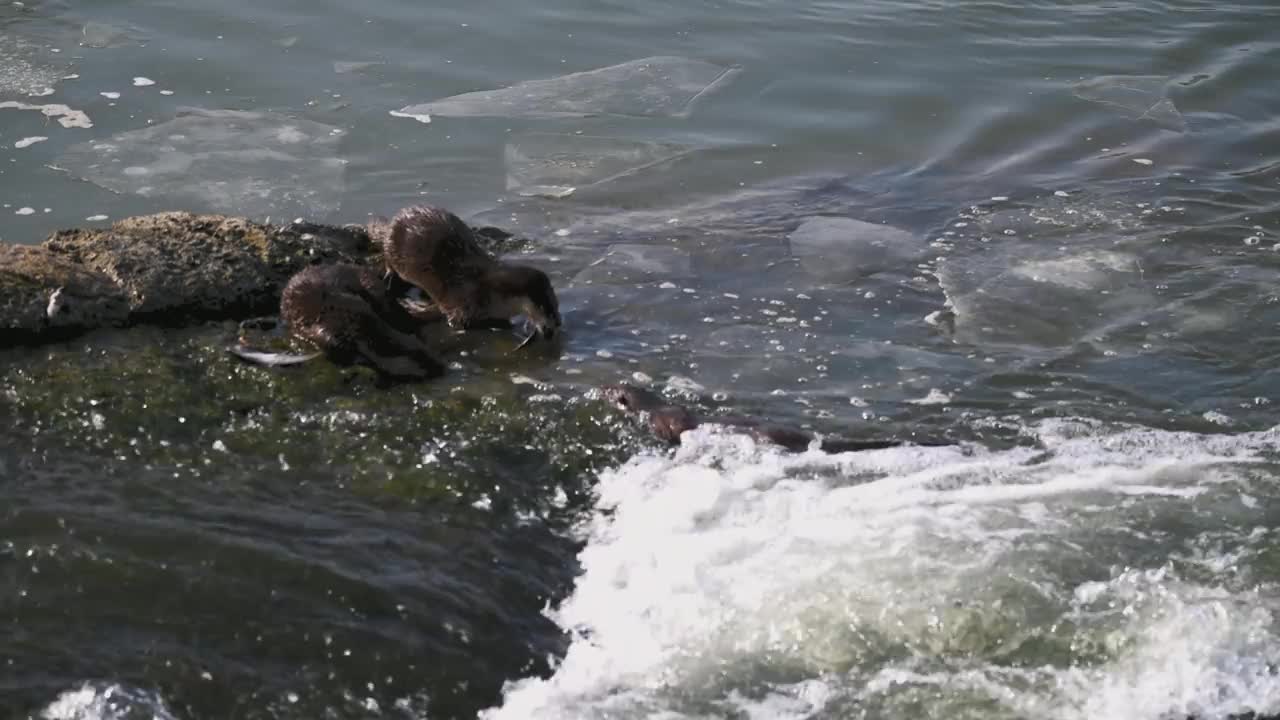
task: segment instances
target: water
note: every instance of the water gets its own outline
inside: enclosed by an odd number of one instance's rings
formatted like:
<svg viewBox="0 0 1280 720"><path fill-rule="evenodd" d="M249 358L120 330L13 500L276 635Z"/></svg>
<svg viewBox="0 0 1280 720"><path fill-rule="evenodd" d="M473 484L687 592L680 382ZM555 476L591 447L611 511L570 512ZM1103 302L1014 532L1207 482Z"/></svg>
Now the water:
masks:
<svg viewBox="0 0 1280 720"><path fill-rule="evenodd" d="M172 208L349 222L428 201L533 238L528 258L553 272L570 330L562 347L510 357L515 337L438 335L452 372L436 384L383 388L366 373L318 365L272 373L238 364L219 350L233 326L100 333L43 349L5 349L0 381L0 578L0 716L59 718L1163 718L1280 712L1280 460L1276 438L1280 348L1280 164L1275 151L1280 12L1273 3L723 2L436 4L397 2L28 2L0 5L0 238L27 244L55 229ZM704 412L759 415L832 434L913 437L941 444L839 456L782 455L710 426L672 452L656 448L590 392L596 383L643 381ZM562 92L541 104L575 112L474 115L435 100L518 85ZM596 86L574 75L648 58L664 70Z"/></svg>

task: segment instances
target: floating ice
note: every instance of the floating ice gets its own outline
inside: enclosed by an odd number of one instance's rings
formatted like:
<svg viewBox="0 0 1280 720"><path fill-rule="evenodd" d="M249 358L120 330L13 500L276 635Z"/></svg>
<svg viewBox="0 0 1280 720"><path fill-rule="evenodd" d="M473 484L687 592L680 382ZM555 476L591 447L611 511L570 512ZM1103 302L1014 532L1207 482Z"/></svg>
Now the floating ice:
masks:
<svg viewBox="0 0 1280 720"><path fill-rule="evenodd" d="M104 97L112 100L120 98L120 93L113 91L103 91L98 94Z"/></svg>
<svg viewBox="0 0 1280 720"><path fill-rule="evenodd" d="M124 27L98 22L89 22L83 26L79 43L81 46L96 48L111 48L137 44L140 38L144 37L143 33L134 27Z"/></svg>
<svg viewBox="0 0 1280 720"><path fill-rule="evenodd" d="M148 78L139 76L133 78L132 83L135 87L143 87L155 85L155 81Z"/></svg>
<svg viewBox="0 0 1280 720"><path fill-rule="evenodd" d="M320 216L338 207L341 198L345 161L336 156L340 140L328 125L270 113L193 109L186 109L172 121L73 146L57 163L68 172L113 191L180 200L193 207L241 215Z"/></svg>
<svg viewBox="0 0 1280 720"><path fill-rule="evenodd" d="M966 342L1010 342L1050 347L1069 345L1086 337L1110 320L1151 304L1152 298L1140 282L1138 259L1129 254L1099 249L1075 248L1043 250L1012 241L1007 245L982 254L949 256L940 266L938 278L956 315L955 329L957 337Z"/></svg>
<svg viewBox="0 0 1280 720"><path fill-rule="evenodd" d="M528 196L563 197L576 189L613 180L659 164L688 152L687 146L664 143L568 134L534 133L514 139L506 145L507 190Z"/></svg>
<svg viewBox="0 0 1280 720"><path fill-rule="evenodd" d="M657 56L552 78L526 81L505 88L467 93L403 108L399 112L409 116L429 114L450 117L491 116L516 117L577 117L603 114L646 117L670 116L687 117L698 98L724 85L737 74L737 70L694 59L668 56Z"/></svg>
<svg viewBox="0 0 1280 720"><path fill-rule="evenodd" d="M1165 90L1171 78L1164 76L1137 76L1113 75L1098 77L1076 83L1072 89L1075 96L1085 100L1101 103L1117 108L1127 116L1140 120L1149 120L1164 128L1179 132L1186 131L1185 120L1172 101L1165 96Z"/></svg>
<svg viewBox="0 0 1280 720"><path fill-rule="evenodd" d="M66 71L61 68L41 65L37 59L39 48L15 36L0 33L0 96L9 95L39 96L49 94Z"/></svg>
<svg viewBox="0 0 1280 720"><path fill-rule="evenodd" d="M638 282L660 278L664 279L693 277L692 260L689 253L678 248L656 245L623 243L611 245L606 253L581 271L573 280L573 284L598 283L612 284Z"/></svg>
<svg viewBox="0 0 1280 720"><path fill-rule="evenodd" d="M31 215L35 213L35 209L29 206L25 206L16 210L15 214L22 216Z"/></svg>
<svg viewBox="0 0 1280 720"><path fill-rule="evenodd" d="M375 61L334 61L333 66L335 74L346 74L358 72L373 67L384 64L383 62Z"/></svg>
<svg viewBox="0 0 1280 720"><path fill-rule="evenodd" d="M33 136L20 139L13 144L16 149L23 149L40 142L48 140L48 137L44 136Z"/></svg>
<svg viewBox="0 0 1280 720"><path fill-rule="evenodd" d="M424 112L420 113L413 113L401 111L390 111L390 115L394 117L409 118L417 121L423 124L431 124L431 119L430 115Z"/></svg>
<svg viewBox="0 0 1280 720"><path fill-rule="evenodd" d="M848 281L896 267L908 267L925 249L924 240L902 229L843 217L815 217L806 220L789 236L791 253L809 273L828 281Z"/></svg>

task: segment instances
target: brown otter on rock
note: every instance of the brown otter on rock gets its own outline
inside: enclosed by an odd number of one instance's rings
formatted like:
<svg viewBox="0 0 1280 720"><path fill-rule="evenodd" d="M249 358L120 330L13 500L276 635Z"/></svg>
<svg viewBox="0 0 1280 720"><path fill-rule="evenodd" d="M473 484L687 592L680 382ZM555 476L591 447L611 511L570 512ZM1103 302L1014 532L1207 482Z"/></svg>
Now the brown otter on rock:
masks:
<svg viewBox="0 0 1280 720"><path fill-rule="evenodd" d="M488 327L510 327L510 318L523 313L535 327L525 344L536 335L550 340L562 324L556 294L546 273L534 267L499 261L482 248L470 227L454 214L441 208L416 206L403 209L393 218L383 246L388 286L396 296L406 283L418 287L427 295L450 326L457 329L472 329Z"/></svg>
<svg viewBox="0 0 1280 720"><path fill-rule="evenodd" d="M229 349L239 357L258 364L283 365L305 362L322 354L339 364L366 364L387 377L399 379L426 379L441 376L446 368L416 332L423 324L390 296L377 269L351 264L340 263L308 267L291 278L282 293L280 315L290 335L314 344L322 351L313 355L292 355L256 352L240 345Z"/></svg>
<svg viewBox="0 0 1280 720"><path fill-rule="evenodd" d="M606 400L625 413L639 415L646 421L651 432L658 438L669 444L679 444L682 432L698 427L703 422L725 425L745 433L758 442L772 444L791 452L801 452L808 449L816 437L799 429L762 423L754 419L734 416L700 418L683 406L672 404L652 391L623 383L602 386L601 390ZM852 440L836 438L822 438L819 448L824 452L835 453L879 449L901 446L904 442L896 440Z"/></svg>

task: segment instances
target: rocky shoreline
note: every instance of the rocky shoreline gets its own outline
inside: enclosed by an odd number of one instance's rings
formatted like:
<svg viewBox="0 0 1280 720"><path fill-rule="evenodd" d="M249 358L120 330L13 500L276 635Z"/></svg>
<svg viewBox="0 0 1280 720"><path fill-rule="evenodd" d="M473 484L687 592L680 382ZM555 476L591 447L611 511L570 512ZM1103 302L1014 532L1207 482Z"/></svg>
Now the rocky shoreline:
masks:
<svg viewBox="0 0 1280 720"><path fill-rule="evenodd" d="M38 245L0 243L0 346L29 345L65 339L99 328L149 324L177 326L199 321L234 319L276 312L281 290L291 276L307 266L339 262L379 263L383 222L375 221L367 225L325 225L299 221L283 225L263 224L239 217L181 212L169 212L121 219L107 228L58 230ZM505 231L490 227L473 228L492 253L507 252L523 242Z"/></svg>

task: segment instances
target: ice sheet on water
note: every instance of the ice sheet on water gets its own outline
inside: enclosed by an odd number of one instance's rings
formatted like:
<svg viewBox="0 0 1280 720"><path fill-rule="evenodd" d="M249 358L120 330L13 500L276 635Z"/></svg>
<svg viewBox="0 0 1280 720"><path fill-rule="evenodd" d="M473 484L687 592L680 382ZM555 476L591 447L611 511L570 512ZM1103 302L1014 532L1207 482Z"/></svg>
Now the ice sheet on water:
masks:
<svg viewBox="0 0 1280 720"><path fill-rule="evenodd" d="M614 180L675 158L689 151L689 147L676 144L571 134L532 133L514 138L505 147L508 190L525 196L564 197L577 189Z"/></svg>
<svg viewBox="0 0 1280 720"><path fill-rule="evenodd" d="M40 48L14 35L0 32L0 97L33 96L48 94L65 73L65 68L48 64L39 60Z"/></svg>
<svg viewBox="0 0 1280 720"><path fill-rule="evenodd" d="M975 208L941 237L936 273L955 318L955 337L963 342L1009 344L1062 348L1132 324L1161 304L1152 282L1143 275L1143 257L1168 247L1159 241L1159 218L1171 216L1125 193L1096 194L1082 191L1063 196L1046 194L1012 206L987 210Z"/></svg>
<svg viewBox="0 0 1280 720"><path fill-rule="evenodd" d="M955 314L956 337L964 342L1033 344L1048 347L1066 346L1077 342L1111 320L1126 313L1151 306L1153 299L1140 282L1139 260L1135 256L1120 252L1086 248L1045 249L1010 241L987 252L948 256L939 266L938 277Z"/></svg>
<svg viewBox="0 0 1280 720"><path fill-rule="evenodd" d="M335 74L347 74L358 73L386 63L379 61L334 61L333 66Z"/></svg>
<svg viewBox="0 0 1280 720"><path fill-rule="evenodd" d="M95 48L112 48L123 47L137 44L145 37L144 33L135 27L90 21L81 28L81 35L79 42L80 46Z"/></svg>
<svg viewBox="0 0 1280 720"><path fill-rule="evenodd" d="M1185 120L1172 101L1166 97L1165 90L1171 78L1164 76L1110 75L1097 77L1076 83L1073 87L1073 94L1082 99L1115 107L1128 116L1140 120L1149 120L1164 128L1179 132L1186 131Z"/></svg>
<svg viewBox="0 0 1280 720"><path fill-rule="evenodd" d="M693 277L692 259L688 252L675 247L634 243L618 243L610 246L604 254L577 274L573 280L573 285L592 284L624 284L657 280L679 280Z"/></svg>
<svg viewBox="0 0 1280 720"><path fill-rule="evenodd" d="M816 217L805 220L789 237L791 253L806 271L824 280L836 282L848 281L894 268L906 268L925 251L925 243L923 239L907 231L890 226L867 222L846 217Z"/></svg>
<svg viewBox="0 0 1280 720"><path fill-rule="evenodd" d="M737 73L736 69L688 58L669 56L656 56L557 77L525 81L502 89L471 92L402 108L400 114L451 117L489 116L546 118L591 116L601 114L645 117L686 116L699 97L727 83Z"/></svg>
<svg viewBox="0 0 1280 720"><path fill-rule="evenodd" d="M276 215L320 216L338 207L343 189L345 161L337 157L339 138L332 126L273 113L187 108L175 120L72 146L57 164L74 175L112 191L179 200L187 207L251 216Z"/></svg>
<svg viewBox="0 0 1280 720"><path fill-rule="evenodd" d="M34 104L17 101L0 101L0 109L14 109L40 112L48 118L55 118L61 126L68 128L90 128L94 125L88 115L82 111L76 110L66 105L54 103L48 104Z"/></svg>

